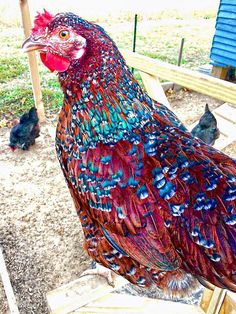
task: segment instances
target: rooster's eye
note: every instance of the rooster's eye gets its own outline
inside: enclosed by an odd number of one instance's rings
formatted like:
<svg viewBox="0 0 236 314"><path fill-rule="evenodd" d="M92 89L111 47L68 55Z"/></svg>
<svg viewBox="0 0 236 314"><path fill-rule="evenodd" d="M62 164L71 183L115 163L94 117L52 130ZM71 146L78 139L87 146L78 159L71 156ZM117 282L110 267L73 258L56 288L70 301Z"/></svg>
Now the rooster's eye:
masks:
<svg viewBox="0 0 236 314"><path fill-rule="evenodd" d="M61 30L63 31L60 31L59 36L61 39L66 40L69 38L69 31L65 30Z"/></svg>

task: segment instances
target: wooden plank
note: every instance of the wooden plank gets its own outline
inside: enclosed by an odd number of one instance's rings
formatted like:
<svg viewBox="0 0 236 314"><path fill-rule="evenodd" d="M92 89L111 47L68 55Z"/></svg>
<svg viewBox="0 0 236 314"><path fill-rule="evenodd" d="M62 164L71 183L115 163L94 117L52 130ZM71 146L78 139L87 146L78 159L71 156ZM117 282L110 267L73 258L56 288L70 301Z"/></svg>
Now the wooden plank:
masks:
<svg viewBox="0 0 236 314"><path fill-rule="evenodd" d="M139 71L141 77L144 84L145 88L147 92L150 97L158 102L163 104L169 108L170 108L170 104L160 83L159 79L155 76L151 75L141 71Z"/></svg>
<svg viewBox="0 0 236 314"><path fill-rule="evenodd" d="M229 291L227 291L224 303L224 313L222 314L236 314L236 294Z"/></svg>
<svg viewBox="0 0 236 314"><path fill-rule="evenodd" d="M203 292L203 294L201 300L200 305L204 312L206 312L208 308L209 304L213 294L213 290L207 289L205 288Z"/></svg>
<svg viewBox="0 0 236 314"><path fill-rule="evenodd" d="M221 150L236 140L236 108L229 104L225 103L214 110L212 111L215 116L217 120L217 124L221 134L220 135L219 139L217 139L214 145L214 147L220 150Z"/></svg>
<svg viewBox="0 0 236 314"><path fill-rule="evenodd" d="M209 305L207 309L206 314L219 314L220 312L220 310L223 304L226 292L226 290L216 287L215 288L213 294L210 301Z"/></svg>
<svg viewBox="0 0 236 314"><path fill-rule="evenodd" d="M130 314L137 313L135 314L154 313L183 314L204 314L204 312L201 308L197 306L168 301L161 300L123 294L111 293L107 295L92 302L86 306L77 310L72 313L75 314L81 313L92 314L98 313L121 314Z"/></svg>
<svg viewBox="0 0 236 314"><path fill-rule="evenodd" d="M235 106L232 105L227 103L224 103L216 109L217 114L232 122L236 124L236 113Z"/></svg>
<svg viewBox="0 0 236 314"><path fill-rule="evenodd" d="M11 314L19 314L19 310L18 309L16 299L13 290L10 280L7 270L2 251L1 246L0 248L0 272L3 284L8 302L9 307L10 311Z"/></svg>
<svg viewBox="0 0 236 314"><path fill-rule="evenodd" d="M214 113L214 115L217 120L217 125L221 133L228 137L235 137L236 133L236 124L224 118L223 116L219 115L218 114L217 110L215 110ZM236 114L236 110L235 109L235 114ZM235 116L236 119L236 115Z"/></svg>
<svg viewBox="0 0 236 314"><path fill-rule="evenodd" d="M125 50L121 49L121 52L126 60L128 65L138 70L173 82L190 89L233 104L236 104L236 84L225 81L194 71L173 65L135 53Z"/></svg>
<svg viewBox="0 0 236 314"><path fill-rule="evenodd" d="M114 275L115 289L107 283L107 280L100 276L95 276L87 275L89 276L84 276L61 287L52 291L47 294L47 299L50 311L51 314L65 314L70 313L79 308L107 294L111 291L116 289L122 286L128 282L124 278L120 276Z"/></svg>
<svg viewBox="0 0 236 314"><path fill-rule="evenodd" d="M217 67L218 66L213 66L212 71L212 75L217 78L225 80L227 75L228 69L229 68Z"/></svg>
<svg viewBox="0 0 236 314"><path fill-rule="evenodd" d="M40 85L40 81L38 67L35 52L28 52L28 56L30 73L31 79L34 98L35 106L37 109L40 122L45 122L45 115L44 106L42 100L42 94ZM31 28L32 28L31 23L29 9L27 0L20 0L20 4L24 33L26 38L30 36Z"/></svg>
<svg viewBox="0 0 236 314"><path fill-rule="evenodd" d="M214 145L214 149L215 148L219 150L222 150L223 149L232 143L235 140L232 138L226 137L222 135L220 135L220 136L216 141Z"/></svg>

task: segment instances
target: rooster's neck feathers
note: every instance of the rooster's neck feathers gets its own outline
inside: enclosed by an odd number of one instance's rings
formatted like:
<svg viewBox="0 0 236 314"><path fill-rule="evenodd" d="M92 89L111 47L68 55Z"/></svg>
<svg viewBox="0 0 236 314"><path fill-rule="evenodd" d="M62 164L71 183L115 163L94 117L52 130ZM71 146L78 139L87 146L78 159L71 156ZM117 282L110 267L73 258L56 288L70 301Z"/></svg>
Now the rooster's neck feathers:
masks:
<svg viewBox="0 0 236 314"><path fill-rule="evenodd" d="M136 142L140 141L139 136L131 135L135 129L137 130L144 129L150 121L155 124L155 118L153 118L153 114L157 115L158 111L164 123L166 108L159 104L154 104L154 102L147 94L143 92L139 85L132 75L120 54L116 52L116 56L105 50L101 54L101 58L93 62L100 62L95 71L82 71L79 67L77 72L73 71L68 71L60 74L60 82L64 92L65 100L64 108L62 111L62 116L64 111L69 112L68 119L70 122L65 127L67 133L73 137L76 133L77 145L85 151L90 148L96 147L98 142L113 145L119 141L125 139ZM181 125L174 115L168 114L168 125L173 126L180 127Z"/></svg>
<svg viewBox="0 0 236 314"><path fill-rule="evenodd" d="M76 133L77 139L77 144L85 150L89 148L94 147L100 142L113 145L120 140L128 139L132 141L138 141L138 137L130 139L129 137L134 129L143 129L146 124L151 121L155 124L153 117L154 113L160 115L162 122L167 118L167 123L171 126L181 127L181 123L176 118L174 114L167 113L167 109L163 106L154 102L147 94L143 92L140 86L133 76L114 42L109 37L99 26L97 31L101 36L99 44L94 45L88 40L88 49L84 60L74 61L68 70L59 74L59 80L65 96L64 108L61 114L63 116L63 112L69 112L68 119L69 123L65 126L65 131L73 137Z"/></svg>

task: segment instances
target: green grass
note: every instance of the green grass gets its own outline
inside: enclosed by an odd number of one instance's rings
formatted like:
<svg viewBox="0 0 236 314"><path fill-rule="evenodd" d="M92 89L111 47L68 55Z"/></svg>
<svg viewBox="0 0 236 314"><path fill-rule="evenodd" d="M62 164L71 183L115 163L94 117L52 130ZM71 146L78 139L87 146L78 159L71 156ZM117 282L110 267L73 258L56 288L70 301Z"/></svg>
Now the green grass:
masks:
<svg viewBox="0 0 236 314"><path fill-rule="evenodd" d="M17 87L15 88L0 90L0 117L2 117L6 114L10 113L16 116L19 116L31 108L34 104L33 94L31 88L23 88ZM42 88L42 92L43 100L46 109L53 109L57 108L61 106L63 100L63 96L61 91L56 91L52 89L48 89Z"/></svg>
<svg viewBox="0 0 236 314"><path fill-rule="evenodd" d="M6 58L1 58L0 69L0 83L5 83L11 80L20 76L27 70L27 66L21 62L22 61L18 58L10 57Z"/></svg>
<svg viewBox="0 0 236 314"><path fill-rule="evenodd" d="M27 89L16 87L14 88L2 90L0 92L0 116L2 116L6 113L13 113L17 116L21 115L24 111L30 109L33 105L34 103L33 98L32 89L29 88Z"/></svg>
<svg viewBox="0 0 236 314"><path fill-rule="evenodd" d="M208 63L211 44L214 32L215 19L212 19L210 12L195 12L191 18L182 17L175 12L175 18L171 17L159 19L154 15L148 19L139 15L136 49L137 52L148 56L154 58L174 64L177 64L178 54L181 38L185 38L184 48L182 62L182 66L195 69L199 65ZM1 39L2 39L0 55L0 121L6 112L10 112L17 117L27 110L34 104L29 74L27 56L22 53L20 48L23 40L23 31L17 27L8 27L4 26L0 32ZM55 73L50 73L39 61L39 66L44 104L46 108L51 109L57 108L61 106L63 100L63 96ZM114 40L120 48L132 49L133 31L133 23L131 17L127 12L127 17L123 17L122 23L118 20L100 23ZM139 74L135 71L136 78L141 82Z"/></svg>
<svg viewBox="0 0 236 314"><path fill-rule="evenodd" d="M195 68L205 63L209 63L209 56L214 30L215 19L194 19L190 20L167 20L165 24L161 21L146 23L138 23L138 32L136 46L136 51L147 56L154 58L173 64L177 64L178 56L181 40L183 37L185 40L182 61L182 65L189 68ZM117 26L117 31L112 34L119 47L132 49L132 25L128 28L128 26L125 31L122 28L120 32Z"/></svg>

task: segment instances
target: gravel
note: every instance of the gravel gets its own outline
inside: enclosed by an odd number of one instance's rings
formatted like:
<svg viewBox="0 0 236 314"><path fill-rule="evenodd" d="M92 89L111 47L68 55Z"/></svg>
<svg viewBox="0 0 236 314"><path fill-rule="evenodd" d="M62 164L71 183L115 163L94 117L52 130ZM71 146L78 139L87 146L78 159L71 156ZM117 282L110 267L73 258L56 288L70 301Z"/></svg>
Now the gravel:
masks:
<svg viewBox="0 0 236 314"><path fill-rule="evenodd" d="M74 207L55 154L54 141L48 134L47 126L42 126L41 135L35 146L26 152L17 150L13 154L7 146L9 135L9 129L0 129L1 144L0 155L0 178L1 182L0 199L1 216L0 223L0 240L11 281L18 303L20 313L47 313L45 294L49 291L65 283L77 278L81 272L89 266L90 262L82 247L83 235ZM3 304L1 311L2 314L8 313L6 308L4 295L0 293L0 304Z"/></svg>

